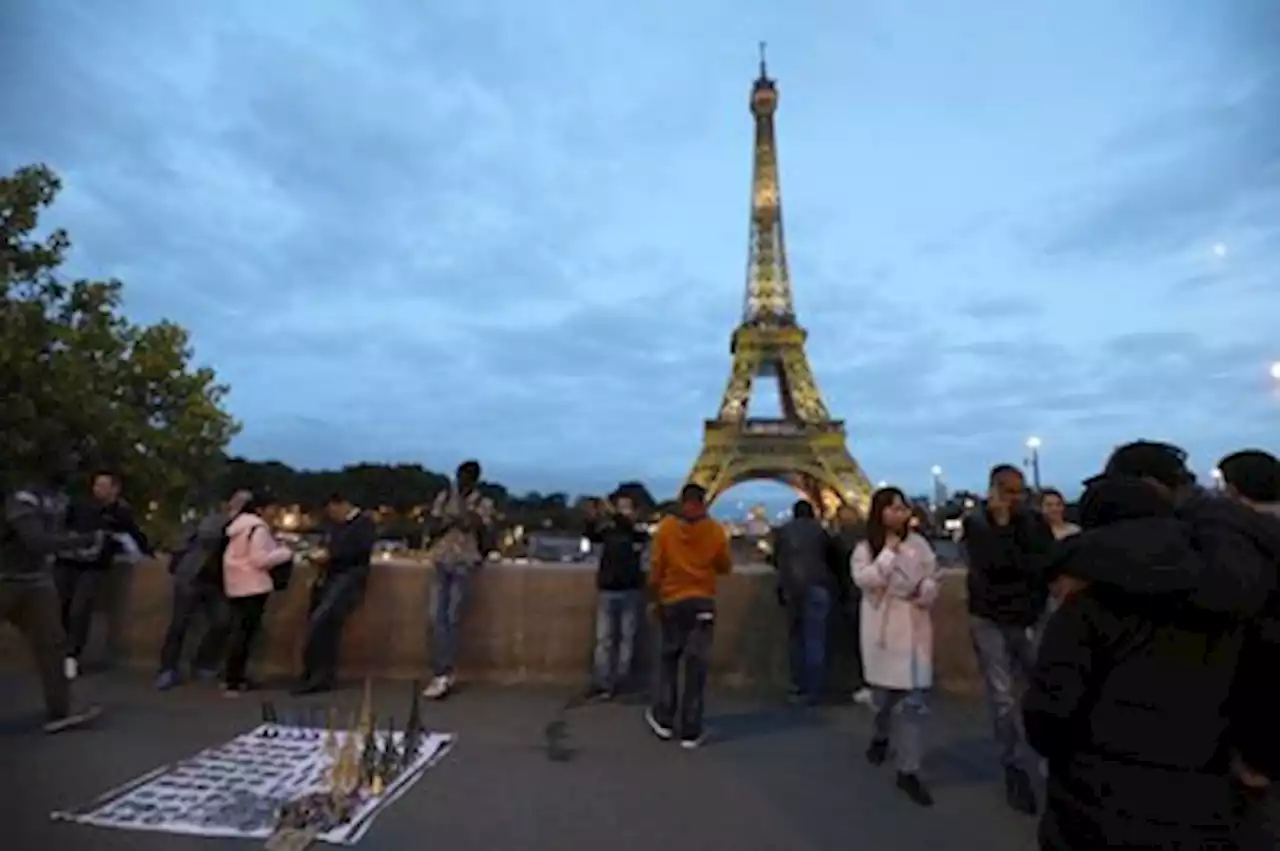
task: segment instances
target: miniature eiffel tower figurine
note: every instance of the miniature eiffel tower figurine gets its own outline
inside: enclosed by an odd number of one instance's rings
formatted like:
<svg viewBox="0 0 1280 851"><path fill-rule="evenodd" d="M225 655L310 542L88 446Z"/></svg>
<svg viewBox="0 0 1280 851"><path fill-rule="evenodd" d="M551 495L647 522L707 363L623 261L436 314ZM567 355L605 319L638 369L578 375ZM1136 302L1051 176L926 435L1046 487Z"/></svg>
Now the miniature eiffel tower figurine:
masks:
<svg viewBox="0 0 1280 851"><path fill-rule="evenodd" d="M417 755L423 730L420 712L420 696L419 683L414 681L409 714L401 743L400 764L402 770L412 763Z"/></svg>
<svg viewBox="0 0 1280 851"><path fill-rule="evenodd" d="M383 737L382 747L378 771L379 776L385 784L391 782L398 773L399 756L395 741L395 726L393 718L389 718L386 732Z"/></svg>
<svg viewBox="0 0 1280 851"><path fill-rule="evenodd" d="M372 686L371 679L365 679L365 686L363 699L360 711L360 717L358 725L358 731L361 736L366 739L372 734L373 730L372 699Z"/></svg>
<svg viewBox="0 0 1280 851"><path fill-rule="evenodd" d="M377 720L371 717L369 729L364 734L363 746L360 759L361 786L371 786L374 778L377 774L378 760L378 747L375 722Z"/></svg>
<svg viewBox="0 0 1280 851"><path fill-rule="evenodd" d="M263 723L270 724L275 724L279 723L278 716L275 708L273 702L269 701L264 701L261 706L261 719Z"/></svg>
<svg viewBox="0 0 1280 851"><path fill-rule="evenodd" d="M332 782L333 792L339 796L348 796L359 787L359 769L358 756L356 750L356 717L353 712L350 718L350 726L345 734L332 770Z"/></svg>
<svg viewBox="0 0 1280 851"><path fill-rule="evenodd" d="M323 744L324 752L331 758L336 758L338 751L338 744L335 730L336 720L336 709L330 708L327 714Z"/></svg>

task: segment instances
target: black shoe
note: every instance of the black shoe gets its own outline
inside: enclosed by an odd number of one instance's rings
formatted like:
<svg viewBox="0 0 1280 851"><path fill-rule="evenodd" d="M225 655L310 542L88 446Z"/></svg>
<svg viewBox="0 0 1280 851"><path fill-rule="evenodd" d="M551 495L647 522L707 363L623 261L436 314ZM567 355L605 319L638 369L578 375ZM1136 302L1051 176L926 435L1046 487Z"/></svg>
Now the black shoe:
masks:
<svg viewBox="0 0 1280 851"><path fill-rule="evenodd" d="M1009 806L1017 812L1027 815L1036 815L1038 807L1034 789L1029 776L1022 768L1014 766L1006 766L1005 771L1006 799Z"/></svg>
<svg viewBox="0 0 1280 851"><path fill-rule="evenodd" d="M304 696L329 692L333 690L333 684L329 682L302 680L290 693L294 696Z"/></svg>
<svg viewBox="0 0 1280 851"><path fill-rule="evenodd" d="M887 758L889 747L889 743L887 739L881 739L877 738L872 740L865 753L866 758L869 763L874 766L879 766L883 764Z"/></svg>
<svg viewBox="0 0 1280 851"><path fill-rule="evenodd" d="M914 773L898 772L896 784L913 802L923 807L930 807L934 805L934 800L930 792L918 775Z"/></svg>

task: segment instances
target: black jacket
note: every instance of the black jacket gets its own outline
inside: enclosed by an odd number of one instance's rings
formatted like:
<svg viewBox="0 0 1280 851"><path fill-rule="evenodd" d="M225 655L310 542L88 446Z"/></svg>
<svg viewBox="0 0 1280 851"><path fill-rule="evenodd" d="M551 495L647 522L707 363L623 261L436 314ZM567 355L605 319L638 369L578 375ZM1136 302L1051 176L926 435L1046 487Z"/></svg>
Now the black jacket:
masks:
<svg viewBox="0 0 1280 851"><path fill-rule="evenodd" d="M831 573L838 598L841 602L860 598L860 591L852 581L851 568L852 555L857 543L866 537L865 527L838 528L832 536L829 554Z"/></svg>
<svg viewBox="0 0 1280 851"><path fill-rule="evenodd" d="M58 562L85 569L104 570L111 567L116 556L123 552L120 544L113 536L117 534L125 534L132 538L143 553L149 556L153 554L148 538L141 530L131 507L122 501L105 504L92 500L71 502L66 515L66 526L70 531L87 534L101 532L103 536L103 546L90 550L61 554Z"/></svg>
<svg viewBox="0 0 1280 851"><path fill-rule="evenodd" d="M1273 586L1269 592L1254 597L1262 602L1261 611L1246 624L1244 643L1234 685L1231 717L1233 741L1245 764L1276 782L1280 782L1280 690L1277 686L1277 676L1280 671L1280 595ZM1280 518L1251 511L1235 519L1241 540L1246 543L1270 570L1269 577L1274 585L1280 566ZM1249 564L1253 560L1247 551L1234 560L1238 564Z"/></svg>
<svg viewBox="0 0 1280 851"><path fill-rule="evenodd" d="M5 494L3 517L0 521L0 582L41 583L50 581L49 563L54 554L70 549L91 548L101 545L101 535L74 533L65 528L68 499L60 489L30 485Z"/></svg>
<svg viewBox="0 0 1280 851"><path fill-rule="evenodd" d="M632 520L615 515L608 518L590 521L586 525L585 534L588 540L601 546L597 583L598 589L606 591L629 591L643 588L645 580L641 557L648 540L648 534L637 528Z"/></svg>
<svg viewBox="0 0 1280 851"><path fill-rule="evenodd" d="M1048 621L1022 711L1028 743L1048 760L1047 807L1041 826L1042 847L1052 849L1151 848L1226 849L1234 830L1234 802L1229 775L1230 747L1228 709L1242 638L1239 618L1230 612L1201 609L1192 601L1205 592L1227 600L1232 582L1205 560L1194 544L1193 527L1144 483L1128 481L1096 483L1086 495L1097 511L1082 510L1085 531L1062 542L1049 571L1089 579L1093 584L1066 602Z"/></svg>
<svg viewBox="0 0 1280 851"><path fill-rule="evenodd" d="M809 516L792 519L776 529L773 535L773 563L777 569L780 586L791 595L810 587L831 588L833 584L831 572L834 545L830 536L817 519Z"/></svg>
<svg viewBox="0 0 1280 851"><path fill-rule="evenodd" d="M335 576L347 573L367 573L369 569L373 550L377 537L376 524L372 515L366 511L360 510L351 517L339 523L334 523L328 528L326 545L328 552L327 571L329 575Z"/></svg>
<svg viewBox="0 0 1280 851"><path fill-rule="evenodd" d="M966 552L968 605L970 614L1002 625L1025 627L1035 624L1045 609L1048 595L1044 571L1056 543L1050 526L1039 513L1024 510L1014 514L1008 525L1002 527L995 523L984 507L966 517L963 526L963 546Z"/></svg>

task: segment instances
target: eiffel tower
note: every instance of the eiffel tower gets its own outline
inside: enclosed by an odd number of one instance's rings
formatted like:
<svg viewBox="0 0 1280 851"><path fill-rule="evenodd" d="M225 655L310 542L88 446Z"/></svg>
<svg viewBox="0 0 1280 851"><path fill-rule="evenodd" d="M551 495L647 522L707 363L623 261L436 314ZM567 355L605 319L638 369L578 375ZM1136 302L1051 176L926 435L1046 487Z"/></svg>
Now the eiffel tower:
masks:
<svg viewBox="0 0 1280 851"><path fill-rule="evenodd" d="M751 91L750 108L756 122L747 285L742 321L731 337L732 370L717 417L706 421L702 448L687 481L707 488L709 502L741 481L769 479L787 483L808 497L827 516L843 503L865 510L872 490L867 478L847 449L844 422L832 418L820 395L804 349L807 333L797 322L784 244L774 122L779 97L775 82L768 77L762 43L759 75ZM758 377L777 380L782 410L780 420L748 417L753 384Z"/></svg>

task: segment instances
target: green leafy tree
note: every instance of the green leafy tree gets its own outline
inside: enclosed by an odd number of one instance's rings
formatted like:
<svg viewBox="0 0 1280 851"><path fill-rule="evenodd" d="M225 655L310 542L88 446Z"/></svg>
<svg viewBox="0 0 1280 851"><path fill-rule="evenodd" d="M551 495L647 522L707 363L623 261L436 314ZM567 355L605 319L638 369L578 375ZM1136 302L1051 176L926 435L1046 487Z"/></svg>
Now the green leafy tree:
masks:
<svg viewBox="0 0 1280 851"><path fill-rule="evenodd" d="M0 179L0 394L0 469L10 476L31 474L44 453L66 447L76 448L93 464L110 466L123 474L129 496L143 508L155 501L161 516L173 517L198 489L216 476L225 447L239 426L221 407L226 391L210 368L192 368L189 338L184 328L166 320L150 326L132 323L122 314L122 284L118 281L65 280L58 272L71 242L63 229L40 232L40 216L55 200L61 182L47 166L29 166Z"/></svg>

